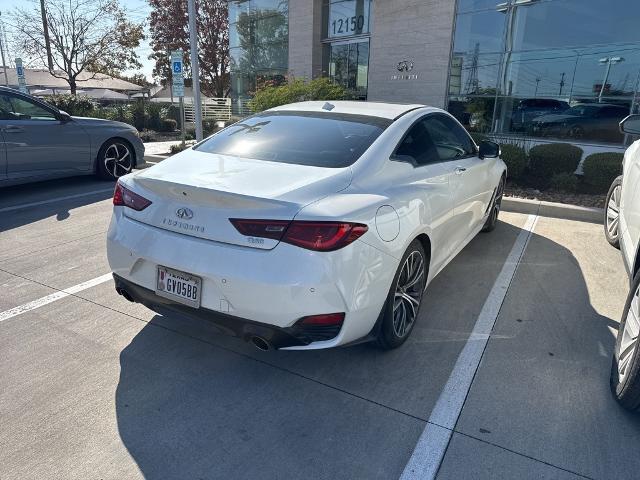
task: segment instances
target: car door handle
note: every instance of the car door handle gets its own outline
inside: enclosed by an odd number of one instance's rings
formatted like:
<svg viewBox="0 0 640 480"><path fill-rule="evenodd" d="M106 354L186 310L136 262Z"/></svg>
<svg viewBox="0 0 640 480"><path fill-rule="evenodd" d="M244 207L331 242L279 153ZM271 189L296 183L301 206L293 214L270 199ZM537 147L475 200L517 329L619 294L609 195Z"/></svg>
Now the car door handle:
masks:
<svg viewBox="0 0 640 480"><path fill-rule="evenodd" d="M462 175L467 169L463 167L457 167L455 170L456 175Z"/></svg>
<svg viewBox="0 0 640 480"><path fill-rule="evenodd" d="M2 129L3 132L8 133L20 133L24 132L24 128L19 126L9 125Z"/></svg>

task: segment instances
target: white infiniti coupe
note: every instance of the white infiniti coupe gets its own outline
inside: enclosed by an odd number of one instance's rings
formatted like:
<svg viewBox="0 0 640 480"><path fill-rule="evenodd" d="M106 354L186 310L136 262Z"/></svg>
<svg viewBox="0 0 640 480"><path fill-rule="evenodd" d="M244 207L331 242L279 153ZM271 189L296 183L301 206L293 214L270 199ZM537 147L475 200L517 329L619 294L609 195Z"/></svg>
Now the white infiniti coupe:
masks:
<svg viewBox="0 0 640 480"><path fill-rule="evenodd" d="M398 348L412 332L426 286L478 232L495 228L507 172L496 143L482 142L478 147L462 126L447 112L427 106L338 101L297 103L267 110L226 128L193 147L150 168L122 177L115 188L113 217L108 233L108 257L118 293L161 313L179 312L214 322L221 330L251 342L260 349L319 349L374 339L382 348Z"/></svg>

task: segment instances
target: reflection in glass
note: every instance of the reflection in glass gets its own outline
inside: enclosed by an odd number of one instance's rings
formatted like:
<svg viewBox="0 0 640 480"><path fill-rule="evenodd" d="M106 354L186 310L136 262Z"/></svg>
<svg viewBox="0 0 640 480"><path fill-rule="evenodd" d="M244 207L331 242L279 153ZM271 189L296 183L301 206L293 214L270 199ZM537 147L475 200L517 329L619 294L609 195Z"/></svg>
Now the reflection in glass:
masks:
<svg viewBox="0 0 640 480"><path fill-rule="evenodd" d="M638 110L638 91L640 84L640 40L636 24L640 14L640 2L612 0L603 5L602 0L549 0L530 2L510 0L492 5L482 0L460 0L457 18L449 86L449 110L472 131L563 139L585 142L623 142L623 137L618 131L618 122L630 112Z"/></svg>
<svg viewBox="0 0 640 480"><path fill-rule="evenodd" d="M261 85L276 85L284 82L288 65L288 0L234 0L229 3L230 27L229 27L231 67L231 95L234 100L249 98Z"/></svg>
<svg viewBox="0 0 640 480"><path fill-rule="evenodd" d="M334 44L330 45L329 62L329 75L332 80L350 90L359 98L366 98L368 78L369 44L368 40L359 42L342 44Z"/></svg>
<svg viewBox="0 0 640 480"><path fill-rule="evenodd" d="M369 26L371 5L370 0L339 0L339 1L330 1L329 6L327 33L328 38L340 37L344 37L369 33Z"/></svg>
<svg viewBox="0 0 640 480"><path fill-rule="evenodd" d="M479 53L486 53L501 52L504 48L503 41L504 37L505 19L505 14L497 11L485 11L471 14L461 14L457 16L455 31L454 51L472 54L476 51Z"/></svg>

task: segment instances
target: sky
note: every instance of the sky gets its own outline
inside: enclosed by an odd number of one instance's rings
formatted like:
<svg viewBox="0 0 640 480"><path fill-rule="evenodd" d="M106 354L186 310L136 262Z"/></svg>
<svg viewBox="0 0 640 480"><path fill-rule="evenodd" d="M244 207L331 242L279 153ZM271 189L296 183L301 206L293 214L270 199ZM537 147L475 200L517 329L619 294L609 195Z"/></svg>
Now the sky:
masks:
<svg viewBox="0 0 640 480"><path fill-rule="evenodd" d="M150 8L146 0L120 0L121 5L127 9L129 18L133 21L145 23L145 33L148 38L148 15ZM140 61L143 65L141 71L147 76L148 80L152 80L153 61L147 59L152 52L147 38L141 44L137 51ZM0 0L0 12L3 14L0 18L4 17L5 28L7 29L7 33L10 37L10 32L7 23L7 14L17 6L27 6L25 0ZM9 50L9 58L16 58L17 52ZM141 70L139 70L124 72L127 74L132 74ZM39 1L30 0L35 5L39 5Z"/></svg>

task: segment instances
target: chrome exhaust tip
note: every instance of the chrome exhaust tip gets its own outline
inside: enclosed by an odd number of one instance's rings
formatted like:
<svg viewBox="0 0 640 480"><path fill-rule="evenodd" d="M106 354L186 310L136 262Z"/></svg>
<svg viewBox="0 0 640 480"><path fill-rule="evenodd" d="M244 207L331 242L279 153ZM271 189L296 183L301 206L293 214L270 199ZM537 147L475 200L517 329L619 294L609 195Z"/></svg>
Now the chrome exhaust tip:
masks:
<svg viewBox="0 0 640 480"><path fill-rule="evenodd" d="M270 350L271 346L267 340L261 337L257 336L253 336L250 338L250 342L257 348L262 351L266 351Z"/></svg>

